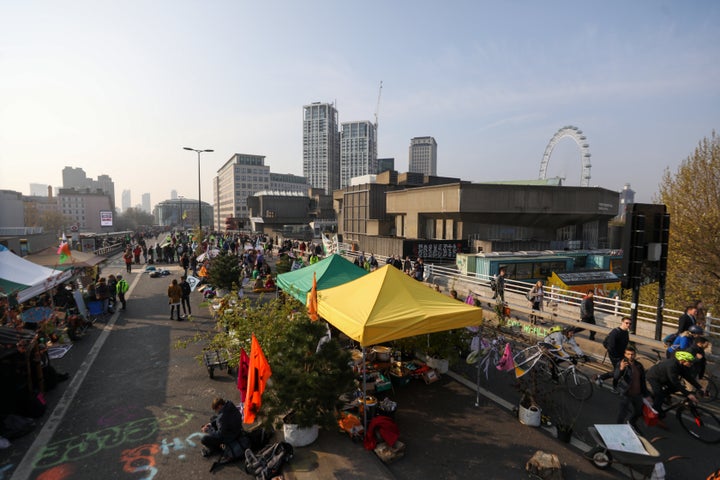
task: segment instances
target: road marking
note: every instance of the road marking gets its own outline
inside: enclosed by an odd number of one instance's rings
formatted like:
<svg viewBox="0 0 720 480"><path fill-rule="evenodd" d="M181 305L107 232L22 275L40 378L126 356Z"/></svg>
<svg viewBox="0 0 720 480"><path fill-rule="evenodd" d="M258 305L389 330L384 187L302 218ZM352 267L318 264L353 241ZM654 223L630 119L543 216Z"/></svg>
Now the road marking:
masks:
<svg viewBox="0 0 720 480"><path fill-rule="evenodd" d="M57 405L21 461L13 473L11 480L28 480L33 472L34 460L43 447L50 443L53 436L67 412L70 406L111 331L120 313L119 308L112 316L76 373ZM141 275L137 275L127 292L129 298L140 279Z"/></svg>

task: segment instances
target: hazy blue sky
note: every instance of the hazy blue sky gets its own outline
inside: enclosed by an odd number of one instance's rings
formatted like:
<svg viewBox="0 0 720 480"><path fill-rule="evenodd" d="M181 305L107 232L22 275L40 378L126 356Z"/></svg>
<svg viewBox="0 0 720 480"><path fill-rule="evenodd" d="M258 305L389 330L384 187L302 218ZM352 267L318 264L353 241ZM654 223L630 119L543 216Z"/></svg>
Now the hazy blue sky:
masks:
<svg viewBox="0 0 720 480"><path fill-rule="evenodd" d="M212 178L233 153L264 154L272 172L302 174L302 106L315 101L336 102L341 121L374 120L380 80L383 84L379 113L379 156L395 158L396 170L407 171L409 139L430 134L438 141L438 174L476 182L537 178L545 146L560 127L576 124L586 134L592 156L592 184L619 191L627 181L638 193L637 201L651 201L666 166L674 170L720 122L720 1L455 1L160 1L66 1L0 0L0 188L29 193L29 182L60 185L63 166L82 167L91 178L107 173L114 179L118 204L122 190L131 189L133 205L148 191L154 204L169 197L171 188L189 198L197 198L197 156L181 147L212 148L216 153L204 154L202 169L203 200L211 201ZM566 176L568 185L580 184L580 151L572 140L564 139L551 156L548 174Z"/></svg>

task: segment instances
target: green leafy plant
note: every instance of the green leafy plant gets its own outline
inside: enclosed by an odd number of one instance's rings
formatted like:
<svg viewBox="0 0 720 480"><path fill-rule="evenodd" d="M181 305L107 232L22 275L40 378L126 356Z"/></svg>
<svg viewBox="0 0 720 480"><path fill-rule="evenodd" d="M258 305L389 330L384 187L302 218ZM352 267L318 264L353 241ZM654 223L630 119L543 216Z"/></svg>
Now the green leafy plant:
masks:
<svg viewBox="0 0 720 480"><path fill-rule="evenodd" d="M212 259L209 269L208 278L208 282L215 287L227 290L231 290L234 284L238 284L241 270L238 261L238 257L234 255L229 255L222 251L219 255Z"/></svg>
<svg viewBox="0 0 720 480"><path fill-rule="evenodd" d="M228 349L230 353L230 366L237 367L241 347L250 353L252 334L256 336L271 366L272 374L263 398L260 414L264 419L263 423L274 425L284 418L302 428L317 425L330 428L335 425L335 410L338 404L338 397L354 387L354 377L349 365L351 358L350 353L342 348L336 339L332 339L316 352L320 339L328 333L324 322L311 322L302 304L288 297L257 300L248 298L240 299L233 292L222 299L215 332L211 337L196 336L190 341L206 341L210 349Z"/></svg>

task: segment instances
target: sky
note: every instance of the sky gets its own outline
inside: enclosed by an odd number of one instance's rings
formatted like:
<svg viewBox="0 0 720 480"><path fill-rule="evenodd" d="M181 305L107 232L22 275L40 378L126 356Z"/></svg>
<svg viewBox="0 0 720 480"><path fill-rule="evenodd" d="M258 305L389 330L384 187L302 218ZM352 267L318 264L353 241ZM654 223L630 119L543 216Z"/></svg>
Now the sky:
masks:
<svg viewBox="0 0 720 480"><path fill-rule="evenodd" d="M587 138L592 164L590 185L620 191L629 182L638 202L652 202L666 168L673 172L720 123L720 2L709 0L687 2L654 0L587 2L511 0L501 1L301 1L76 0L68 2L0 0L0 188L29 194L30 182L61 186L64 166L81 167L91 179L107 173L114 181L117 205L123 190L131 189L133 206L149 191L153 205L170 197L171 189L187 198L198 199L198 155L181 147L215 150L201 156L202 199L211 203L212 179L234 153L264 155L272 172L302 175L302 107L313 102L335 102L341 122L378 119L378 155L395 158L395 170L407 172L410 138L432 135L438 143L438 174L474 182L537 179L547 144L563 126L578 126ZM573 139L564 137L550 154L547 176L563 176L567 185L581 185L581 151Z"/></svg>

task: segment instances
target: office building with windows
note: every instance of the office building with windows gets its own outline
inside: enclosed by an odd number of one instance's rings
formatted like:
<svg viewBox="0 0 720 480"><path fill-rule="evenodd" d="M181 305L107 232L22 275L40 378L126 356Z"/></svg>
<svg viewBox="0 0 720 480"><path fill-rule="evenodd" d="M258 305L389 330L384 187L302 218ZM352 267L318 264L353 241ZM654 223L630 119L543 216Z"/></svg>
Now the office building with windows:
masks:
<svg viewBox="0 0 720 480"><path fill-rule="evenodd" d="M409 149L409 166L408 171L433 176L437 176L437 143L433 137L426 136L424 137L416 137L411 139L411 143Z"/></svg>
<svg viewBox="0 0 720 480"><path fill-rule="evenodd" d="M375 125L367 121L341 123L340 146L340 188L345 188L351 184L350 179L358 177L377 173L377 148L376 129Z"/></svg>
<svg viewBox="0 0 720 480"><path fill-rule="evenodd" d="M338 113L333 104L316 102L303 107L303 175L313 188L322 188L326 194L331 195L334 190L339 188L340 182L340 155L338 123Z"/></svg>

